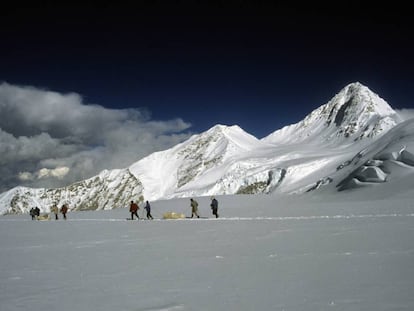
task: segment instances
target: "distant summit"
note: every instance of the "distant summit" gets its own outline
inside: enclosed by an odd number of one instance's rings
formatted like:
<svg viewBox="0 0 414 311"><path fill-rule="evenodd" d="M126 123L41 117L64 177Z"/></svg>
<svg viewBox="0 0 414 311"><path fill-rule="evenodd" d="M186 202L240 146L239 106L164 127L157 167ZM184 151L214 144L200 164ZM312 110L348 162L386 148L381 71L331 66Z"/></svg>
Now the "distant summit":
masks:
<svg viewBox="0 0 414 311"><path fill-rule="evenodd" d="M200 134L191 137L186 141L168 150L154 153L130 166L130 170L134 176L142 181L144 185L144 195L147 197L170 197L178 190L184 188L188 184L198 179L202 176L234 158L251 151L260 149L263 143L237 126L217 125ZM217 180L213 177L206 182L214 184Z"/></svg>
<svg viewBox="0 0 414 311"><path fill-rule="evenodd" d="M383 134L391 128L402 121L396 112L381 98L367 87L358 82L354 82L346 86L326 104L313 111L300 122L280 129L262 139L263 141L278 144L291 144L304 142L322 144L348 144L366 138L375 137Z"/></svg>

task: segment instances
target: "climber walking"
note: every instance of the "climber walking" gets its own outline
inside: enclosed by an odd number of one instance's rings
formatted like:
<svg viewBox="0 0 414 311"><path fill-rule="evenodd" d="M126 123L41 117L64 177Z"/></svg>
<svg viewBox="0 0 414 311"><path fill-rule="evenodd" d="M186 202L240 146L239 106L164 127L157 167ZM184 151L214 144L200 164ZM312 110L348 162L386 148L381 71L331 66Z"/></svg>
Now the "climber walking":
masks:
<svg viewBox="0 0 414 311"><path fill-rule="evenodd" d="M190 206L191 204L192 212L191 217L192 219L194 215L198 217L196 218L200 218L200 216L198 214L198 202L192 198L189 200L191 201Z"/></svg>
<svg viewBox="0 0 414 311"><path fill-rule="evenodd" d="M131 219L133 220L134 219L134 215L139 219L138 213L137 213L139 209L139 208L138 204L133 201L131 201L130 206Z"/></svg>

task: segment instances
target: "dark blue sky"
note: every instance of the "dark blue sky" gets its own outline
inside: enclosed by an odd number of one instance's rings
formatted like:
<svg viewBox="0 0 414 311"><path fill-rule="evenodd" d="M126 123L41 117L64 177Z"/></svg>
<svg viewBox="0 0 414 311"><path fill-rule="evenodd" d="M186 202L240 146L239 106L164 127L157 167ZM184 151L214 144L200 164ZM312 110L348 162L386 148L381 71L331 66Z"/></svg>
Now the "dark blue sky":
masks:
<svg viewBox="0 0 414 311"><path fill-rule="evenodd" d="M86 103L97 104L110 108L147 107L154 120L166 120L177 117L191 123L193 132L202 132L216 124L239 125L248 132L260 138L286 125L298 122L314 109L325 103L348 83L359 81L381 96L394 108L413 108L414 78L414 56L412 17L405 8L380 7L365 9L357 2L347 2L346 7L334 8L313 5L261 5L246 1L225 1L215 6L191 5L184 1L177 5L162 6L148 5L134 8L104 6L98 7L41 7L10 8L1 12L0 80L13 84L34 86L64 93L75 92L82 95Z"/></svg>

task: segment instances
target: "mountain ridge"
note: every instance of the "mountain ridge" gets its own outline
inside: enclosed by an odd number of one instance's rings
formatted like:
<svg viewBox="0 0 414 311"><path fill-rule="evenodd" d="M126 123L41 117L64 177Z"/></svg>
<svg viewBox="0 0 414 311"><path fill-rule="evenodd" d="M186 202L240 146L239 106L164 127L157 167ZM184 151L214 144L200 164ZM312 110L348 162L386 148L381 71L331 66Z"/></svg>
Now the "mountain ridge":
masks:
<svg viewBox="0 0 414 311"><path fill-rule="evenodd" d="M398 115L385 101L362 84L356 82L346 86L327 103L314 110L298 123L283 128L260 140L245 131L237 125L229 126L219 124L202 133L192 136L187 140L169 149L153 153L124 169L105 171L89 179L75 183L66 187L54 189L35 189L16 187L0 195L0 214L25 212L36 204L43 211L49 211L51 205L67 203L75 210L98 209L109 209L123 207L132 199L137 201L166 199L180 197L203 196L226 194L247 194L266 193L276 195L280 193L299 194L323 188L333 191L345 190L364 186L366 182L378 181L383 182L390 173L380 172L382 164L389 168L396 165L376 159L372 160L379 165L363 168L365 162L371 161L369 157L380 154L382 136L389 143L399 141L400 132L390 130L396 128L403 132L405 127L411 129L411 121L403 123ZM404 151L406 159L411 159L411 147ZM394 146L392 152L401 153L402 146ZM397 161L399 157L394 157L392 161ZM406 133L406 137L412 137Z"/></svg>

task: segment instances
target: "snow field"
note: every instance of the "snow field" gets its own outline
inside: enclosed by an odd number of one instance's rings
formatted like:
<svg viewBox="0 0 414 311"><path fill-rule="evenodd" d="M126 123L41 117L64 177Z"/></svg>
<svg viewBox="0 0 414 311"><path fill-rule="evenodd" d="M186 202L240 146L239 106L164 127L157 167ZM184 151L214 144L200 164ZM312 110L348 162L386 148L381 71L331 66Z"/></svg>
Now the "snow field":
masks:
<svg viewBox="0 0 414 311"><path fill-rule="evenodd" d="M414 306L414 243L412 237L414 226L414 210L406 199L362 200L353 195L354 201L338 200L346 195L330 199L309 196L281 197L277 200L269 196L218 196L220 219L212 219L208 206L209 198L198 198L200 214L210 219L125 221L129 214L127 209L68 213L68 221L31 221L27 215L5 216L0 219L1 252L0 257L0 310L7 310L256 310L412 310ZM157 218L167 211L190 213L189 199L178 199L152 202L153 216Z"/></svg>

